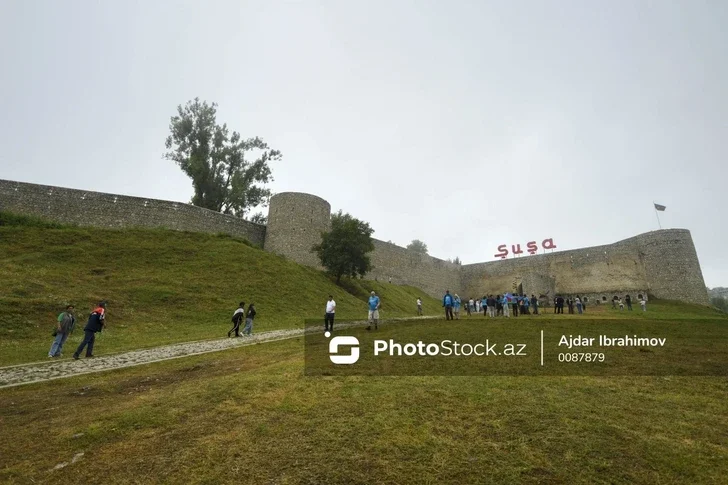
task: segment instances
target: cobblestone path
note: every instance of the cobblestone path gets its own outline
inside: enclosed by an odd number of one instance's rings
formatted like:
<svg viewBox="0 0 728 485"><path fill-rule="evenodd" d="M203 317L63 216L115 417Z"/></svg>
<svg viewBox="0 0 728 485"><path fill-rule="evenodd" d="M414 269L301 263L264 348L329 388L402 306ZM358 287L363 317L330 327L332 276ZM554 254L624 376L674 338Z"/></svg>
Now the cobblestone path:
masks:
<svg viewBox="0 0 728 485"><path fill-rule="evenodd" d="M50 359L46 362L40 362L3 367L0 367L0 389L8 387L111 370L218 351L303 336L306 331L323 331L321 327L305 329L276 330L254 334L250 337L228 338L182 343L95 357L91 359L82 358L77 361L67 358L60 360ZM365 325L365 321L336 324L336 330ZM428 319L432 317L419 317L381 321L382 324L400 321Z"/></svg>

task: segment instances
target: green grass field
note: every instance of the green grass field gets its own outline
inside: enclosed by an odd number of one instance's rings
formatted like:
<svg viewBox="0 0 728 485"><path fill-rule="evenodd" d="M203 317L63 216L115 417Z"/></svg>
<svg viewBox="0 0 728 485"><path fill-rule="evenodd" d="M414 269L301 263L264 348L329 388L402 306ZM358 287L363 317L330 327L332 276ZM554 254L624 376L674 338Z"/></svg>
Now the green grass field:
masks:
<svg viewBox="0 0 728 485"><path fill-rule="evenodd" d="M303 338L299 338L122 370L0 390L0 481L4 483L363 483L433 484L438 483L612 483L625 484L686 483L724 483L728 472L728 383L724 377L628 376L618 377L500 376L482 377L432 376L386 376L304 377ZM721 325L725 342L727 321L694 307L695 321L683 320L672 325L701 327ZM416 324L407 323L381 327L382 338L405 335ZM480 316L456 324L485 329L491 324ZM624 326L625 320L591 318L605 326ZM568 324L567 318L544 320L545 325ZM667 325L666 319L644 320L645 324ZM447 324L438 320L419 323L423 326ZM75 464L70 462L78 453L84 453Z"/></svg>
<svg viewBox="0 0 728 485"><path fill-rule="evenodd" d="M440 303L414 288L364 280L345 281L340 287L323 273L253 247L245 242L230 237L162 230L122 230L64 227L34 219L0 212L0 366L46 359L56 316L68 304L75 304L81 326L67 341L65 355L83 338L82 328L89 313L100 299L108 300L107 330L100 335L99 352L108 353L178 342L224 337L230 326L230 317L240 301L255 302L258 313L255 322L255 331L302 327L305 318L322 318L329 293L337 300L337 316L342 319L366 318L366 299L370 290L378 291L383 303L382 317L415 316L417 296L423 297L425 314L439 314Z"/></svg>
<svg viewBox="0 0 728 485"><path fill-rule="evenodd" d="M671 340L690 337L684 352L630 350L610 355L623 376L469 375L471 368L448 370L451 375L387 376L371 375L305 376L304 337L153 364L0 390L0 483L68 483L425 484L447 483L658 484L724 484L728 475L727 315L710 308L671 302L650 302L647 313L616 311L607 306L590 306L585 315L554 316L549 308L541 315L491 321L479 315L452 323L434 319L381 326L379 338L439 337L457 329L458 335L481 337L506 332L520 338L539 326L552 334L596 326L605 331L642 331L667 335ZM0 266L0 364L39 360L47 353L54 314L68 301L87 309L98 299L109 299L109 329L98 344L100 353L224 335L238 299L255 300L260 310L257 331L302 326L304 318L318 318L327 295L332 292L339 303L339 318L362 318L366 293L372 287L381 293L387 316L411 316L418 289L357 280L344 290L324 275L227 237L149 230L122 231L45 226L37 221L18 220L0 217ZM427 297L425 307L429 314L440 313L440 302ZM639 376L646 361L661 375ZM364 341L372 336L362 329L350 329ZM688 371L682 376L670 375L671 366Z"/></svg>

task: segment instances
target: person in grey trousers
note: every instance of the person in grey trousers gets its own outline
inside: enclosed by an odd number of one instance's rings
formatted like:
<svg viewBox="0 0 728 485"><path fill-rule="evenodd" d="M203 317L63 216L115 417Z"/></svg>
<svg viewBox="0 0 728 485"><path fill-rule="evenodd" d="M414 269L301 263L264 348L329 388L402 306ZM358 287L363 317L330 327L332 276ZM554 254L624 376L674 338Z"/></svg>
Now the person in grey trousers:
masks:
<svg viewBox="0 0 728 485"><path fill-rule="evenodd" d="M243 335L251 336L252 332L253 320L257 312L256 312L255 308L254 303L251 302L248 307L245 324L243 331Z"/></svg>
<svg viewBox="0 0 728 485"><path fill-rule="evenodd" d="M50 348L48 356L50 358L55 358L61 356L62 349L68 337L73 331L76 322L73 305L68 305L65 311L59 314L57 318L57 324L54 333L55 338Z"/></svg>

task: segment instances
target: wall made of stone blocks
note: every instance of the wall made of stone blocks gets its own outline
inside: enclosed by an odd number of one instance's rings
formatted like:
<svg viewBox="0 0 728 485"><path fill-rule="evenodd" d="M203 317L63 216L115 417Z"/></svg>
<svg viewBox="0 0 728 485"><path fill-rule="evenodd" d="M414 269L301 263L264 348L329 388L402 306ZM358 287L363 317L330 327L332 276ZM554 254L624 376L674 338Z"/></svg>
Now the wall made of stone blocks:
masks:
<svg viewBox="0 0 728 485"><path fill-rule="evenodd" d="M149 227L208 233L223 233L243 238L262 247L265 240L266 226L249 222L242 219L191 205L177 202L126 196L41 185L0 180L0 210L26 215L36 216L62 223L113 228Z"/></svg>
<svg viewBox="0 0 728 485"><path fill-rule="evenodd" d="M453 293L461 291L460 266L425 254L421 254L396 245L375 239L374 243L375 249L370 255L373 268L366 278L387 282L391 276L393 284L408 285L422 289L427 294L436 298L441 298L448 289Z"/></svg>
<svg viewBox="0 0 728 485"><path fill-rule="evenodd" d="M494 294L517 290L520 284L525 293L542 293L551 296L555 293L566 295L582 293L591 293L632 291L647 288L646 276L636 245L629 243L616 243L616 244L516 258L463 266L463 283L467 293L481 294L485 292Z"/></svg>
<svg viewBox="0 0 728 485"><path fill-rule="evenodd" d="M331 208L329 203L321 198L310 194L291 192L285 192L274 195L270 200L266 238L264 246L265 250L285 256L300 264L322 269L317 255L312 252L312 247L321 242L321 233L331 230Z"/></svg>
<svg viewBox="0 0 728 485"><path fill-rule="evenodd" d="M608 245L460 266L378 240L374 240L375 250L370 256L374 267L369 278L418 287L431 296L439 297L448 289L464 298L521 290L527 294L542 294L551 298L556 293L566 296L588 295L591 300L606 297L608 304L612 297L645 293L661 298L707 304L708 297L696 251L689 230L671 229L650 232ZM321 233L330 229L331 206L328 202L314 195L290 192L278 194L271 198L267 227L183 203L0 180L0 210L41 217L64 223L105 227L160 227L178 230L228 234L247 239L269 251L281 254L299 263L321 269L318 259L310 248L320 241Z"/></svg>
<svg viewBox="0 0 728 485"><path fill-rule="evenodd" d="M645 271L650 293L658 298L672 299L702 304L709 304L709 299L701 269L690 231L683 229L668 229L641 234L633 239L637 242Z"/></svg>

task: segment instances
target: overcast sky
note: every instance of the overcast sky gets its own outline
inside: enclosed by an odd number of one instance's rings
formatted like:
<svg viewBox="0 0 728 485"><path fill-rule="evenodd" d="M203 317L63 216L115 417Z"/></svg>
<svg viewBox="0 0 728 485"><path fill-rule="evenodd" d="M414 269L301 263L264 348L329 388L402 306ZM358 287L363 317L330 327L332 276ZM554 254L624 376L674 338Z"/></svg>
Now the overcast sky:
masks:
<svg viewBox="0 0 728 485"><path fill-rule="evenodd" d="M726 245L728 128L728 1L643 1L345 1L76 1L0 0L0 178L187 202L193 194L190 181L173 162L162 159L170 119L178 106L195 97L219 103L218 120L247 137L260 136L285 156L273 166L273 192L294 191L313 193L372 225L376 238L406 246L414 237L425 241L434 257L459 257L466 263L493 260L498 245L553 238L560 250L606 244L658 228L652 200L668 206L661 216L663 227L691 229L707 286L728 286Z"/></svg>

